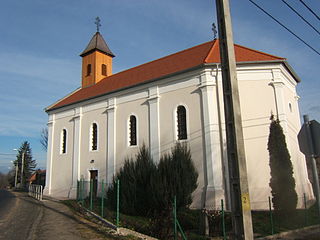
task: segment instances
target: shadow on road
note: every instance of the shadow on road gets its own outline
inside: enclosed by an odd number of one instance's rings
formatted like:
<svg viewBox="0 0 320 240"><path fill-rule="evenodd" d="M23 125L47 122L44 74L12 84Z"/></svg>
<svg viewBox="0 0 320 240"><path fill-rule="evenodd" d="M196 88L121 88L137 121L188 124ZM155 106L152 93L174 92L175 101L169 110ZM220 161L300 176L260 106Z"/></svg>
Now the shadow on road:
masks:
<svg viewBox="0 0 320 240"><path fill-rule="evenodd" d="M83 216L79 216L75 215L69 207L64 204L60 202L49 200L45 200L42 202L36 200L27 195L23 195L18 198L22 201L28 202L30 204L36 205L41 207L45 209L43 210L48 210L49 212L45 213L44 211L44 218L46 214L50 214L50 211L59 214L62 218L61 221L66 221L71 220L78 224L86 227L98 234L101 234L108 237L108 239L120 239L115 236L110 235L112 234L108 234L102 229L104 228L99 228L100 226L94 223L85 220L80 218Z"/></svg>

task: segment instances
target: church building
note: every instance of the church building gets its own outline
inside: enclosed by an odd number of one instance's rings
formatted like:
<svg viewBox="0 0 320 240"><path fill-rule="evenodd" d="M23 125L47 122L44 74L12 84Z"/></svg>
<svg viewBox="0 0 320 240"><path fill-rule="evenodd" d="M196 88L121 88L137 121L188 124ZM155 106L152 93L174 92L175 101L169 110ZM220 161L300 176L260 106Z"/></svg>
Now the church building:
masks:
<svg viewBox="0 0 320 240"><path fill-rule="evenodd" d="M110 183L113 177L123 165L125 158L134 157L143 143L148 147L155 162L159 161L162 154L169 152L176 142L185 142L190 148L193 161L199 175L197 188L193 194L192 208L220 208L221 199L229 200L229 182L226 149L226 142L222 80L218 39L201 44L141 65L116 73L112 72L114 55L98 30L94 35L85 49L80 55L82 59L82 70L81 87L45 109L49 116L48 133L47 169L45 195L67 198L76 198L77 180L83 179L87 181L94 179ZM314 198L309 180L304 156L299 150L297 136L301 126L296 86L301 81L284 58L268 54L235 44L235 49L247 167L250 196L252 209L268 209L268 196L271 196L269 157L267 146L271 112L278 117L284 130L287 144L292 160L299 207L303 205L303 193L309 201Z"/></svg>

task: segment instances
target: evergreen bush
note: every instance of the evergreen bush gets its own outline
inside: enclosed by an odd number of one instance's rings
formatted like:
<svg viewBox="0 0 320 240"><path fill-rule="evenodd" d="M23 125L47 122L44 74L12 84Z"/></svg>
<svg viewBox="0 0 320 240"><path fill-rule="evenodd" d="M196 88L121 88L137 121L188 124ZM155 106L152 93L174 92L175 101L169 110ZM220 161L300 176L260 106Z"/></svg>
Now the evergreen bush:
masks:
<svg viewBox="0 0 320 240"><path fill-rule="evenodd" d="M270 165L271 177L269 185L271 186L272 200L274 210L284 217L287 216L296 209L297 201L297 194L295 190L295 180L293 176L293 168L289 152L287 148L285 137L283 130L278 119L275 120L272 115L271 119L270 132L268 142L268 147L270 160L269 165Z"/></svg>
<svg viewBox="0 0 320 240"><path fill-rule="evenodd" d="M149 207L151 205L152 193L153 190L151 188L150 183L152 176L156 174L156 166L152 159L148 150L144 144L141 148L140 148L135 161L131 158L126 159L124 164L115 177L112 184L108 189L107 193L107 197L109 205L115 208L116 204L117 184L116 182L119 178L120 182L120 211L125 214L134 215L147 216L150 210Z"/></svg>
<svg viewBox="0 0 320 240"><path fill-rule="evenodd" d="M116 205L116 180L120 179L120 209L121 213L132 215L149 217L153 220L154 226L158 226L154 230L157 237L169 236L172 226L172 212L174 195L177 197L177 209L186 208L192 201L192 192L197 188L197 180L198 174L193 163L190 151L186 144L177 143L172 149L170 154L163 154L158 165L153 162L148 149L144 145L140 148L135 160L133 159L126 159L124 165L114 178L113 184L108 188L107 197L110 206L114 209Z"/></svg>

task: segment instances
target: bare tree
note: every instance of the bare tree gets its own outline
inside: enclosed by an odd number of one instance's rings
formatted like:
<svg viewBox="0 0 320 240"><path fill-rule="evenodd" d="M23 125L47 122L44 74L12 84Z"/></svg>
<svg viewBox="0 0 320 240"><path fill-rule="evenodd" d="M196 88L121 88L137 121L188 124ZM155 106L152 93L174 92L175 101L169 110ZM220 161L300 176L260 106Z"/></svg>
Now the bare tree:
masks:
<svg viewBox="0 0 320 240"><path fill-rule="evenodd" d="M47 128L43 128L41 132L41 137L40 142L44 150L47 151L48 139L48 130Z"/></svg>

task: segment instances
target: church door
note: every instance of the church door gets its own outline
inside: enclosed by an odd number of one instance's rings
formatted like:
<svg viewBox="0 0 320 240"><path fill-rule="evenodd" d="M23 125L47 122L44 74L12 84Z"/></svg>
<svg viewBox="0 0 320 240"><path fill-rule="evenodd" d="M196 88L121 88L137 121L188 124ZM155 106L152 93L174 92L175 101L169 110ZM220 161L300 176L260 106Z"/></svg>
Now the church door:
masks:
<svg viewBox="0 0 320 240"><path fill-rule="evenodd" d="M93 190L93 197L96 197L97 195L98 179L98 170L90 170L90 181L94 182L93 183L92 192Z"/></svg>

